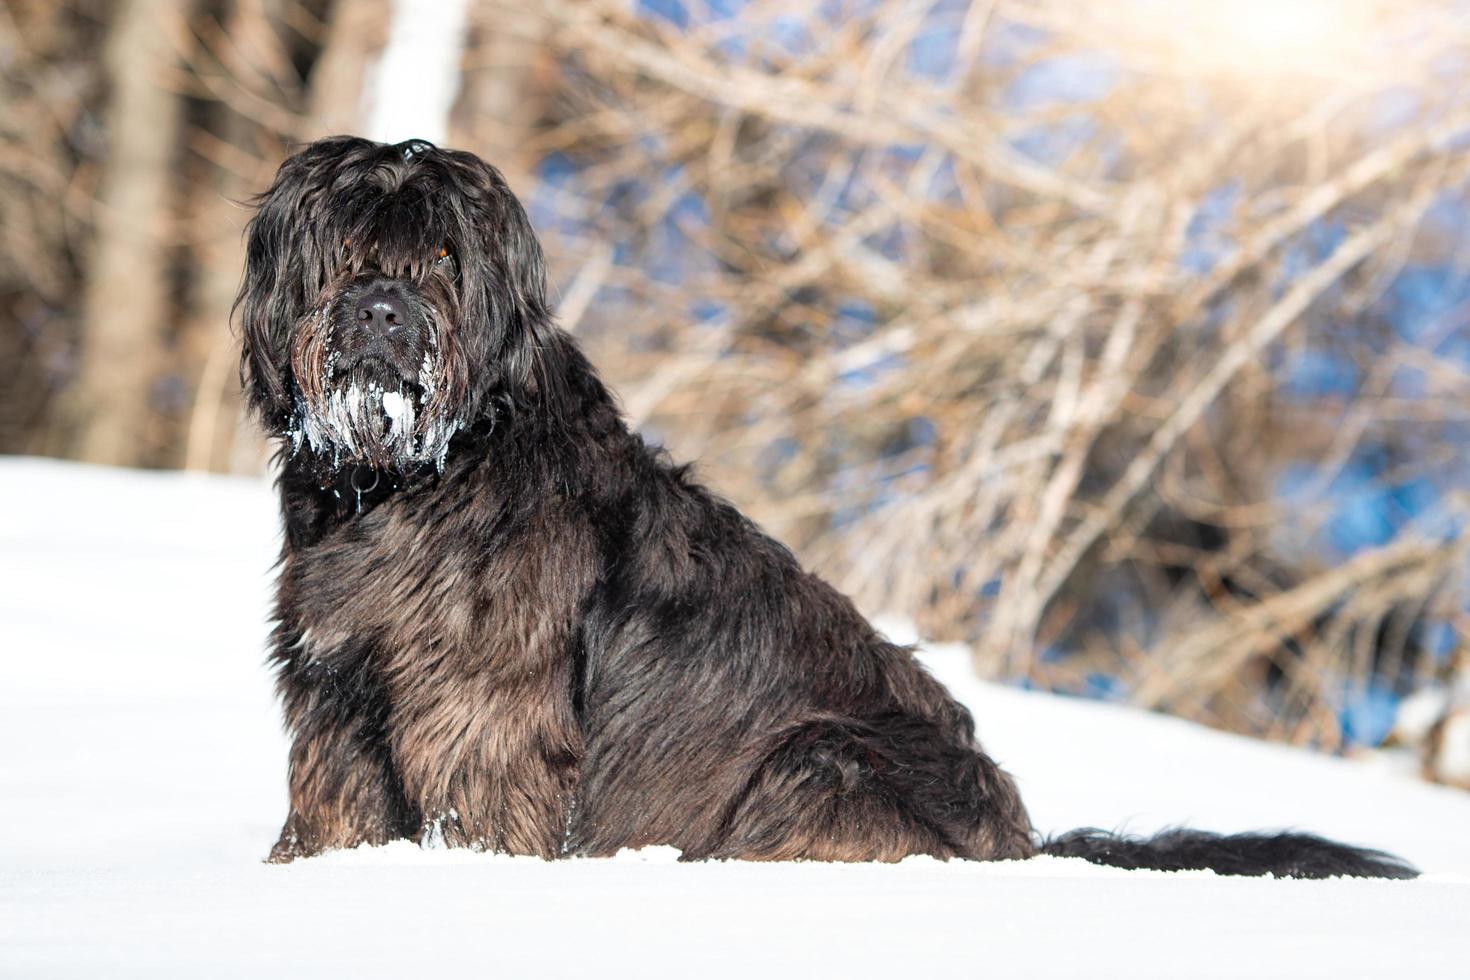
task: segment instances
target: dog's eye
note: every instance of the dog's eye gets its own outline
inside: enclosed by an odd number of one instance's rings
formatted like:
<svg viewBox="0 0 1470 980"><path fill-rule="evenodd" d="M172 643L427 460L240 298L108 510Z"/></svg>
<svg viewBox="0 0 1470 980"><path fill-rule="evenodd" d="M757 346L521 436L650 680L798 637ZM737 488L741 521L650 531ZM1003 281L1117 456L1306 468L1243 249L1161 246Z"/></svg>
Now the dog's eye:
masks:
<svg viewBox="0 0 1470 980"><path fill-rule="evenodd" d="M453 255L450 251L447 246L442 246L436 259L435 264L436 269L443 271L451 275L455 274L456 270L456 261Z"/></svg>

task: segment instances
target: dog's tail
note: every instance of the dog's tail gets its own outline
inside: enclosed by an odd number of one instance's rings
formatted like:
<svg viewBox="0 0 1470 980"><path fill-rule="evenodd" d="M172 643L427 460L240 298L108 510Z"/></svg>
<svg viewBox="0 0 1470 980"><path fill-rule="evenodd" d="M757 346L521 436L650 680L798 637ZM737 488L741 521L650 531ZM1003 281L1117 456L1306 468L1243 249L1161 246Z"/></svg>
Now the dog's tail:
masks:
<svg viewBox="0 0 1470 980"><path fill-rule="evenodd" d="M1337 877L1408 879L1417 877L1420 872L1403 860L1386 852L1337 843L1311 834L1297 833L1262 834L1252 833L1225 835L1186 829L1171 829L1150 837L1133 837L1090 828L1075 830L1041 842L1040 853L1065 857L1080 857L1092 863L1128 869L1179 870L1211 870L1223 875L1288 877L1313 879Z"/></svg>

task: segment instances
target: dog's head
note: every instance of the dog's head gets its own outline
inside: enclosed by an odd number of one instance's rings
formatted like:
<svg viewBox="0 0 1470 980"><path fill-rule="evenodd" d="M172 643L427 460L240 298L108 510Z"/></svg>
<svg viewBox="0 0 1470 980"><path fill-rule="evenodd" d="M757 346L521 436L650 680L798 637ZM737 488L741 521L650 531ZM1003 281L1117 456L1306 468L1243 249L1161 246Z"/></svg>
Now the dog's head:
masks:
<svg viewBox="0 0 1470 980"><path fill-rule="evenodd" d="M404 470L442 459L455 432L486 415L496 397L508 404L534 395L538 384L538 360L550 329L542 253L525 213L497 170L470 153L443 150L421 140L388 145L348 136L310 143L283 164L249 224L246 272L237 303L243 341L242 378L249 401L267 427L289 438L292 453L309 452L324 470L349 465Z"/></svg>

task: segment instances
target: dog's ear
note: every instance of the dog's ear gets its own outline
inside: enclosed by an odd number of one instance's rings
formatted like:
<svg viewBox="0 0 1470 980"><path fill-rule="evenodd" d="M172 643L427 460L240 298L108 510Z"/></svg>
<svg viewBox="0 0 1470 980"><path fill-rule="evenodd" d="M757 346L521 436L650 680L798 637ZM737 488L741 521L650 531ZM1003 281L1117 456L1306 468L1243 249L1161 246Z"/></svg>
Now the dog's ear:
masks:
<svg viewBox="0 0 1470 980"><path fill-rule="evenodd" d="M502 326L497 359L512 390L512 396L550 413L560 415L566 398L566 371L564 344L549 309L545 257L525 210L495 169L488 167L492 184L500 191L502 204L492 241L486 243L488 252L498 258L489 306L492 315Z"/></svg>
<svg viewBox="0 0 1470 980"><path fill-rule="evenodd" d="M521 343L512 350L509 362L510 369L546 407L553 408L561 405L565 372L560 357L562 348L549 307L544 254L523 207L512 198L514 217L506 236L506 259L513 291L516 296L516 308L522 324Z"/></svg>
<svg viewBox="0 0 1470 980"><path fill-rule="evenodd" d="M242 338L241 382L250 404L266 425L275 425L291 412L289 380L291 335L295 324L306 311L310 296L320 287L322 258L317 237L304 232L310 225L307 209L316 144L284 162L270 187L250 203L257 209L247 227L246 270L232 311Z"/></svg>

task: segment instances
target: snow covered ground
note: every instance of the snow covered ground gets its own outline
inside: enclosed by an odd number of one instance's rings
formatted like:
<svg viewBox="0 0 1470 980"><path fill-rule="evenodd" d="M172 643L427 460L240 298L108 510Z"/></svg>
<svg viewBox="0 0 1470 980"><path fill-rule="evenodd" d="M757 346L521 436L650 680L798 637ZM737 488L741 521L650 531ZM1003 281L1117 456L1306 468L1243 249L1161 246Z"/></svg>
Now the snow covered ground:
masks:
<svg viewBox="0 0 1470 980"><path fill-rule="evenodd" d="M1224 830L1295 826L1404 853L1428 873L1419 882L1297 882L1112 871L1061 859L981 866L913 859L897 866L679 864L662 848L610 860L543 861L389 846L274 867L260 863L284 815L284 743L262 658L269 571L277 547L273 499L262 482L101 470L34 460L0 459L0 976L437 976L461 971L518 976L975 975L1024 976L1470 976L1470 795L1433 787L1373 765L1322 758L1120 708L998 688L971 679L960 650L931 650L926 662L976 712L985 746L1017 775L1036 822L1049 831L1090 823L1142 831L1182 822Z"/></svg>

